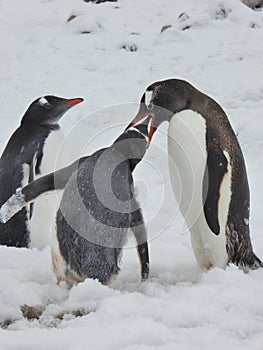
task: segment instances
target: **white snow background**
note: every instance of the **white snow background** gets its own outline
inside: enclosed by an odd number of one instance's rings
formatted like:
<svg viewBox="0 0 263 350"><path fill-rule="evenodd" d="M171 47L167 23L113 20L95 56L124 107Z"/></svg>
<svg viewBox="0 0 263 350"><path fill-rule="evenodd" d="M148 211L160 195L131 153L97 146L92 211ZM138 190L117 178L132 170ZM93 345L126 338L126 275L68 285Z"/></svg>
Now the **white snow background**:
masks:
<svg viewBox="0 0 263 350"><path fill-rule="evenodd" d="M237 0L143 0L121 0L97 5L78 0L0 0L0 73L1 81L0 108L0 145L1 151L30 103L39 96L53 94L68 98L83 97L85 102L75 107L63 117L61 124L66 140L66 148L57 162L59 166L67 164L83 154L88 154L99 148L109 145L121 132L135 114L137 106L126 103L138 102L145 88L154 81L174 77L186 79L202 91L214 98L223 106L237 134L246 160L251 192L251 235L256 254L263 259L262 182L263 159L262 155L263 141L263 12L250 9ZM258 270L245 274L232 265L225 270L214 269L204 274L197 266L191 249L189 233L183 231L183 221L177 212L177 207L170 187L166 154L166 123L154 136L152 146L134 174L148 229L151 267L150 280L140 284L138 260L131 239L123 253L122 270L117 279L108 287L89 279L68 291L64 285L57 286L50 265L50 251L48 247L41 250L0 247L0 323L9 320L13 321L6 329L0 328L0 350L31 349L80 350L84 349L127 350L177 349L242 350L263 348L263 270ZM23 318L19 307L23 305L48 305L39 320L29 321ZM89 314L76 318L70 312L83 307ZM61 321L54 316L62 312L66 314ZM77 16L68 22L71 15Z"/></svg>

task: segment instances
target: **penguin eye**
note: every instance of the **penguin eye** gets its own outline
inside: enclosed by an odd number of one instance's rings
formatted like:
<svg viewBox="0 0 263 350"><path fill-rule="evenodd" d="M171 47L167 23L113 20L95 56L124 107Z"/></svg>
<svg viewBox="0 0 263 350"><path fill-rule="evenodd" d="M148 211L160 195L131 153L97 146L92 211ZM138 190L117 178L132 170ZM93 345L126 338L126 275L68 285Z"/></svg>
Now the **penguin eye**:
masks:
<svg viewBox="0 0 263 350"><path fill-rule="evenodd" d="M147 108L148 110L152 110L154 107L154 105L152 101L148 104Z"/></svg>

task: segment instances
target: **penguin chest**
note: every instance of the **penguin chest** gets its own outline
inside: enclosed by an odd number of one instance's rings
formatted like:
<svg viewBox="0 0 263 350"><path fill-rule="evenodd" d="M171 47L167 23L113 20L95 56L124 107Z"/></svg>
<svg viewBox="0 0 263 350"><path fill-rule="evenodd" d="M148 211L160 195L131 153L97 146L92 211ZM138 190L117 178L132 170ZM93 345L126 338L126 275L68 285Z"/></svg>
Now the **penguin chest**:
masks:
<svg viewBox="0 0 263 350"><path fill-rule="evenodd" d="M58 162L58 159L60 148L64 139L64 134L60 128L59 130L51 131L44 141L42 151L43 155L40 166L40 174L37 176L43 176L43 175L54 171Z"/></svg>
<svg viewBox="0 0 263 350"><path fill-rule="evenodd" d="M47 196L43 196L39 198L34 204L33 210L33 214L29 222L31 243L30 244L31 247L36 247L40 249L51 242L52 236L52 232L55 220L55 215L58 204L61 198L61 194L54 191L54 194L50 194ZM61 130L57 130L50 133L44 142L42 151L43 155L40 164L39 171L40 169L40 174L34 174L34 179L47 174L56 170L57 166L59 150L63 140L63 134ZM38 160L36 158L34 164L34 170Z"/></svg>
<svg viewBox="0 0 263 350"><path fill-rule="evenodd" d="M218 208L218 219L220 227L220 232L217 236L209 227L204 212L204 201L203 197L204 185L204 178L206 169L208 153L206 139L206 120L199 114L191 110L186 110L174 115L170 122L168 133L168 146L169 168L171 183L179 208L185 220L187 228L190 232L192 245L196 259L199 265L205 268L213 266L225 267L228 260L226 249L226 235L225 235L229 203L231 194L226 189L230 187L230 175L228 172L221 185L221 193Z"/></svg>

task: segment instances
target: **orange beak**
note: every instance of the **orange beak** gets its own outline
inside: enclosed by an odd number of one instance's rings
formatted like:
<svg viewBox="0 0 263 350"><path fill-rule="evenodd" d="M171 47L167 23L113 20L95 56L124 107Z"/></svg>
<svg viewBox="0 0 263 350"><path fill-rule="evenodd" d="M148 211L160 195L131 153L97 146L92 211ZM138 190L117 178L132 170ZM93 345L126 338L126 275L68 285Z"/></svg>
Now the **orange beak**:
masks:
<svg viewBox="0 0 263 350"><path fill-rule="evenodd" d="M84 99L82 98L74 98L76 99L71 99L66 102L67 105L72 106L80 103L84 101Z"/></svg>
<svg viewBox="0 0 263 350"><path fill-rule="evenodd" d="M128 126L126 130L135 126L139 124L146 124L148 123L148 146L150 145L152 138L154 130L154 115L152 114L146 114L137 118L131 122ZM148 121L147 120L148 118Z"/></svg>

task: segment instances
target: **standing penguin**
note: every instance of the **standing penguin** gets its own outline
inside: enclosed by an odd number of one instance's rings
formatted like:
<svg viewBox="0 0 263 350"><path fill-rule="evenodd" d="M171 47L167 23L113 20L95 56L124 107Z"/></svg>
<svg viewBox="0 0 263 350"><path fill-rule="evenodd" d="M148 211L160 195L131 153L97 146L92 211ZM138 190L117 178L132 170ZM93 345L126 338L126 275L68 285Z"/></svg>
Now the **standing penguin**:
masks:
<svg viewBox="0 0 263 350"><path fill-rule="evenodd" d="M2 204L15 192L17 188L24 186L35 179L35 177L41 173L41 167L46 141L51 132L56 131L60 128L58 124L61 117L73 106L83 101L83 98L67 99L54 96L46 96L37 99L31 104L22 119L20 127L13 133L0 159L0 204ZM32 205L31 208L25 208L15 216L7 224L0 224L0 244L9 246L22 247L28 247L30 240L30 235L28 223L32 214Z"/></svg>
<svg viewBox="0 0 263 350"><path fill-rule="evenodd" d="M170 121L168 133L168 147L170 178L177 202L190 232L193 250L197 261L200 266L207 269L213 266L225 268L227 264L231 262L244 270L263 267L262 261L254 254L250 238L249 225L249 218L250 196L245 164L242 152L235 134L225 113L219 104L185 81L174 79L156 82L148 87L142 97L140 109L133 122L150 113L154 116L156 127L165 121Z"/></svg>
<svg viewBox="0 0 263 350"><path fill-rule="evenodd" d="M57 241L52 248L52 255L53 267L58 282L64 280L71 284L82 281L86 278L98 279L101 283L109 283L112 277L116 276L119 270L118 264L121 256L122 249L126 240L129 227L135 236L141 267L141 277L143 281L148 277L149 269L149 262L147 236L142 214L134 195L132 172L143 157L151 140L153 129L153 121L152 116L147 116L125 130L110 147L99 150L87 157L82 158L71 165L56 172L37 179L12 196L2 207L1 214L2 221L6 221L16 212L26 205L35 200L38 196L47 192L64 189L62 199L56 217L56 225Z"/></svg>

